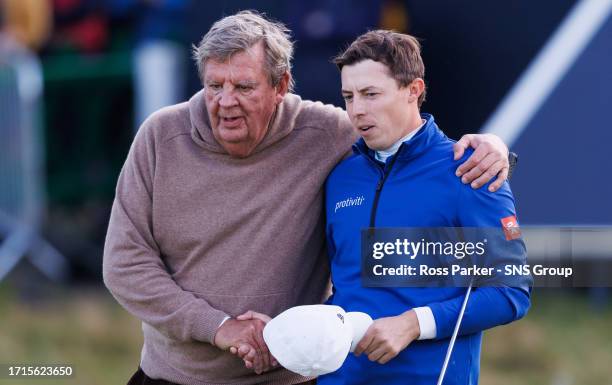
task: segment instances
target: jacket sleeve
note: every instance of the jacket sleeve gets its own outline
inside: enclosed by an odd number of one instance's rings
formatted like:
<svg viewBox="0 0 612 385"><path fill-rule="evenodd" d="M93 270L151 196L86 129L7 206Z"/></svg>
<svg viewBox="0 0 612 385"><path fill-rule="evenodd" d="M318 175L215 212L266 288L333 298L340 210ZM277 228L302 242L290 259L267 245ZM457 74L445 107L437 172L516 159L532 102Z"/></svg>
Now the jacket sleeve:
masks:
<svg viewBox="0 0 612 385"><path fill-rule="evenodd" d="M181 288L172 278L163 261L152 230L152 213L153 179L155 171L155 154L156 142L149 122L145 122L135 139L119 177L104 248L103 263L103 278L106 286L120 304L129 312L170 338L183 341L194 340L212 343L216 330L227 314L210 306L206 301Z"/></svg>
<svg viewBox="0 0 612 385"><path fill-rule="evenodd" d="M468 301L460 329L459 334L463 335L477 332L522 318L528 311L530 304L530 288L526 285L522 287L510 287L499 285L499 287L478 287L473 289ZM515 216L514 200L507 181L495 194L488 191L488 184L475 191L468 185L459 185L458 220L460 226L467 227L497 228L501 229L501 219L511 216ZM450 337L454 329L464 297L460 296L452 299L428 305L433 312L436 324L436 340ZM521 254L522 259L527 255Z"/></svg>

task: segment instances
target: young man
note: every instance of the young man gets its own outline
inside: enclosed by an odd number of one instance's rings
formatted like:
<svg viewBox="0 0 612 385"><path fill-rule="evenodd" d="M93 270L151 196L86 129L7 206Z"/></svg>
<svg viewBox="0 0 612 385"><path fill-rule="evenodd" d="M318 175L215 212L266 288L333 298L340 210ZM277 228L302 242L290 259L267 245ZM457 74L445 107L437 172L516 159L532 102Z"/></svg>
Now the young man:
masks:
<svg viewBox="0 0 612 385"><path fill-rule="evenodd" d="M425 96L424 69L418 41L413 36L380 30L366 33L355 40L347 50L336 58L335 62L341 71L342 91L349 117L361 138L353 147L353 155L339 164L329 176L326 187L327 237L334 293L329 303L343 307L347 311L360 311L369 314L375 321L341 369L318 379L318 384L434 384L439 375L447 348L464 296L465 288L368 288L361 285L360 229L371 227L501 227L501 219L515 216L513 196L506 182L498 192L492 193L485 187L475 190L456 179L455 171L460 161L453 160L453 143L437 126L432 116L419 111ZM504 287L482 287L474 290L469 300L444 384L474 384L478 382L482 330L519 319L527 312L530 303L528 289ZM360 197L351 205L336 205L348 198Z"/></svg>

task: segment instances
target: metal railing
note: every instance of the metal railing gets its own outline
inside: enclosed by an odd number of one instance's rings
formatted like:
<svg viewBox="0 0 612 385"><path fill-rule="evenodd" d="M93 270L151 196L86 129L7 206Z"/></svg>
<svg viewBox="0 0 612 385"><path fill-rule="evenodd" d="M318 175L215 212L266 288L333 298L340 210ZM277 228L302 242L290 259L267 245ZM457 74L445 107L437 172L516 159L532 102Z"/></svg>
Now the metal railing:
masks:
<svg viewBox="0 0 612 385"><path fill-rule="evenodd" d="M42 73L40 64L36 57L7 37L0 35L0 281L6 277L22 259L26 258L50 279L61 281L66 277L68 265L64 257L39 235L40 228L45 206L44 185L44 140L41 128L42 116Z"/></svg>

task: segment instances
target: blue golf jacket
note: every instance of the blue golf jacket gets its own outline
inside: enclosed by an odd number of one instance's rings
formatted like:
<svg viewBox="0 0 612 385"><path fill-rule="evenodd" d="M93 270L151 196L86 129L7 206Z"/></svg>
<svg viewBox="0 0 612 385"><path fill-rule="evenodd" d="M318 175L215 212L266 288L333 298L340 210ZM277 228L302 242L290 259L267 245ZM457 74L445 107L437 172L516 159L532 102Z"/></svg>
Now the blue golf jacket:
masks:
<svg viewBox="0 0 612 385"><path fill-rule="evenodd" d="M326 228L334 293L328 302L348 310L368 313L374 319L398 315L414 307L429 306L433 313L437 331L435 339L414 341L396 357L384 365L369 361L365 353L359 357L350 354L341 368L335 372L318 378L319 384L393 384L430 385L436 383L466 290L460 287L427 288L421 287L362 287L361 279L360 231L365 227L502 227L501 219L516 215L513 196L507 182L495 193L488 192L488 185L475 189L463 183L455 174L457 166L466 160L470 152L457 161L453 160L453 142L438 128L432 115L422 114L426 122L419 132L407 142L384 164L375 159L374 154L361 138L353 147L354 154L340 163L329 176L326 186ZM524 316L530 305L530 292L528 287L477 287L471 293L443 384L478 384L482 331L489 328L514 321Z"/></svg>

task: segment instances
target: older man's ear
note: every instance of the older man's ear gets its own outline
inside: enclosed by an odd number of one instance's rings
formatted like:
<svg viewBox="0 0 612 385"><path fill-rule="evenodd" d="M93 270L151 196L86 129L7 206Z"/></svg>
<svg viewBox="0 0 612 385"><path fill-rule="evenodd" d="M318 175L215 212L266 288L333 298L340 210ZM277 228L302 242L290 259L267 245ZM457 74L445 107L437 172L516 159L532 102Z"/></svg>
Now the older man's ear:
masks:
<svg viewBox="0 0 612 385"><path fill-rule="evenodd" d="M289 85L291 80L291 76L289 72L285 72L281 78L278 85L276 87L277 91L276 96L276 105L280 104L287 93L289 89Z"/></svg>

